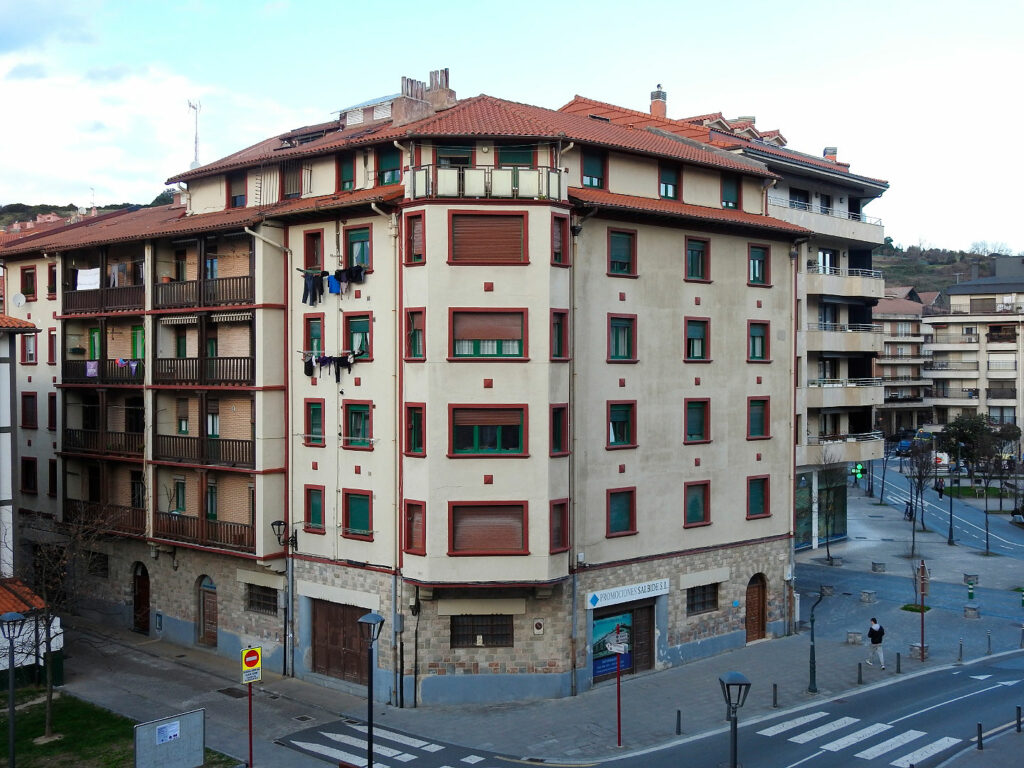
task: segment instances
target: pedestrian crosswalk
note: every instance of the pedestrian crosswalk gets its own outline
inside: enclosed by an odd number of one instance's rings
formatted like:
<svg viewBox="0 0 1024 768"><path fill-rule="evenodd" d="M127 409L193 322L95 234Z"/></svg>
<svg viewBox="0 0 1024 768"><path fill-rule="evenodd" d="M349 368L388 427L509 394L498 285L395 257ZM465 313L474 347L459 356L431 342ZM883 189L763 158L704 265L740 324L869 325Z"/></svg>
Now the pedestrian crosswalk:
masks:
<svg viewBox="0 0 1024 768"><path fill-rule="evenodd" d="M857 750L853 756L866 761L880 759L897 768L909 768L960 743L962 739L945 737L922 743L929 735L924 731L908 729L890 736L894 726L884 723L862 723L858 717L839 717L832 719L828 711L816 711L758 730L757 734L768 737L781 735L789 741L800 744L812 744L816 749L837 753L846 750ZM843 735L839 733L859 724L863 727ZM839 736L823 743L814 743L823 739ZM876 741L883 733L889 737L881 741Z"/></svg>
<svg viewBox="0 0 1024 768"><path fill-rule="evenodd" d="M477 752L453 745L436 743L385 728L375 727L373 733L373 768L487 768L497 764L494 754ZM354 719L348 719L306 729L277 741L284 746L299 750L333 765L343 764L360 768L367 766L367 725Z"/></svg>

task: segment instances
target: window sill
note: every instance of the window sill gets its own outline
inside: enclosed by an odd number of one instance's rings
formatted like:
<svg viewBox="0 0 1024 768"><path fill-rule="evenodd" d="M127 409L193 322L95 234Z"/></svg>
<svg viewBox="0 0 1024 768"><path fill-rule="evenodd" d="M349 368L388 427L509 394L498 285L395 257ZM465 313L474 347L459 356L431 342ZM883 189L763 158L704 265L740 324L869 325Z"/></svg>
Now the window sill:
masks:
<svg viewBox="0 0 1024 768"><path fill-rule="evenodd" d="M640 361L636 358L631 358L627 359L619 358L607 358L606 361L609 364L635 364Z"/></svg>
<svg viewBox="0 0 1024 768"><path fill-rule="evenodd" d="M705 284L710 284L714 281L708 278L700 278L685 276L684 278L684 282L692 283Z"/></svg>
<svg viewBox="0 0 1024 768"><path fill-rule="evenodd" d="M767 440L771 439L772 435L756 436L752 436L748 435L746 439L749 441L758 441Z"/></svg>
<svg viewBox="0 0 1024 768"><path fill-rule="evenodd" d="M632 443L634 444L610 445L606 445L606 450L610 451L619 450L634 449L638 447L638 444Z"/></svg>
<svg viewBox="0 0 1024 768"><path fill-rule="evenodd" d="M404 261L402 265L408 267L412 267L425 266L426 264L425 259L419 259L421 260Z"/></svg>
<svg viewBox="0 0 1024 768"><path fill-rule="evenodd" d="M416 452L408 451L403 451L402 454L403 456L411 458L426 458L426 454L425 451Z"/></svg>
<svg viewBox="0 0 1024 768"><path fill-rule="evenodd" d="M772 359L752 359L748 358L745 362L752 364L770 364L772 361Z"/></svg>
<svg viewBox="0 0 1024 768"><path fill-rule="evenodd" d="M705 521L698 522L692 523L684 523L684 529L688 529L706 527L711 525L710 519Z"/></svg>
<svg viewBox="0 0 1024 768"><path fill-rule="evenodd" d="M550 358L548 362L557 363L566 363L571 361L571 357L556 357L554 358Z"/></svg>
<svg viewBox="0 0 1024 768"><path fill-rule="evenodd" d="M514 357L510 356L506 357L478 356L447 356L447 362L490 362L513 363L530 362L530 357Z"/></svg>
<svg viewBox="0 0 1024 768"><path fill-rule="evenodd" d="M640 276L636 273L625 273L613 272L609 271L605 273L609 277L619 278L636 279Z"/></svg>
<svg viewBox="0 0 1024 768"><path fill-rule="evenodd" d="M556 548L548 550L550 555L554 555L563 553L568 552L570 548L567 546L563 547Z"/></svg>
<svg viewBox="0 0 1024 768"><path fill-rule="evenodd" d="M350 533L342 533L341 535L344 539L361 541L372 542L374 539L373 534L365 535Z"/></svg>
<svg viewBox="0 0 1024 768"><path fill-rule="evenodd" d="M323 442L315 442L305 441L301 444L306 447L325 448L327 443Z"/></svg>
<svg viewBox="0 0 1024 768"><path fill-rule="evenodd" d="M487 267L498 266L517 266L515 267L527 266L531 263L528 260L524 261L478 261L460 260L454 261L450 259L446 262L450 266L483 266Z"/></svg>
<svg viewBox="0 0 1024 768"><path fill-rule="evenodd" d="M326 535L326 529L317 527L312 527L304 526L302 530L306 533L317 535Z"/></svg>
<svg viewBox="0 0 1024 768"><path fill-rule="evenodd" d="M531 553L527 550L518 551L500 550L482 550L480 551L448 551L447 555L450 557L476 557L521 556L527 556Z"/></svg>
<svg viewBox="0 0 1024 768"><path fill-rule="evenodd" d="M713 359L696 359L684 358L683 362L689 364L707 364L713 362Z"/></svg>
<svg viewBox="0 0 1024 768"><path fill-rule="evenodd" d="M529 453L504 453L500 452L484 453L457 453L449 451L446 456L451 459L523 459L531 457Z"/></svg>
<svg viewBox="0 0 1024 768"><path fill-rule="evenodd" d="M770 283L756 283L748 282L747 285L748 287L765 288L772 288L774 284Z"/></svg>
<svg viewBox="0 0 1024 768"><path fill-rule="evenodd" d="M627 531L619 532L606 532L605 538L617 538L631 536L635 535L639 532L635 529Z"/></svg>
<svg viewBox="0 0 1024 768"><path fill-rule="evenodd" d="M767 519L771 517L770 513L766 514L754 515L753 516L749 515L746 516L746 520L756 520Z"/></svg>
<svg viewBox="0 0 1024 768"><path fill-rule="evenodd" d="M684 439L684 445L704 445L709 444L713 441L709 438L704 438L706 439L690 440Z"/></svg>
<svg viewBox="0 0 1024 768"><path fill-rule="evenodd" d="M372 444L367 446L355 445L346 445L342 444L342 450L358 451L369 452L375 450Z"/></svg>
<svg viewBox="0 0 1024 768"><path fill-rule="evenodd" d="M556 458L569 456L572 453L569 451L561 451L557 452L548 453L550 458Z"/></svg>
<svg viewBox="0 0 1024 768"><path fill-rule="evenodd" d="M551 262L551 266L561 268L570 268L572 263L560 262L556 261L552 260Z"/></svg>
<svg viewBox="0 0 1024 768"><path fill-rule="evenodd" d="M426 549L405 549L402 554L417 556L426 556Z"/></svg>

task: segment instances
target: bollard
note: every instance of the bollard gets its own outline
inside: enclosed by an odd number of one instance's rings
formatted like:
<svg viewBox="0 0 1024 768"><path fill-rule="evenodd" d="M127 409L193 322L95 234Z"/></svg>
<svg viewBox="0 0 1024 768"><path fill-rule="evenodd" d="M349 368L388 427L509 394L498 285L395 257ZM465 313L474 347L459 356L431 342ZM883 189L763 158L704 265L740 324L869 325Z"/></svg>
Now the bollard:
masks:
<svg viewBox="0 0 1024 768"><path fill-rule="evenodd" d="M979 721L977 724L977 750L983 750L983 734L982 725Z"/></svg>
<svg viewBox="0 0 1024 768"><path fill-rule="evenodd" d="M897 651L896 658L896 673L899 674L901 673L901 654Z"/></svg>
<svg viewBox="0 0 1024 768"><path fill-rule="evenodd" d="M778 684L773 682L773 708L778 708L779 704L778 703Z"/></svg>
<svg viewBox="0 0 1024 768"><path fill-rule="evenodd" d="M991 630L987 630L987 648L986 655L992 655L992 645Z"/></svg>
<svg viewBox="0 0 1024 768"><path fill-rule="evenodd" d="M857 669L857 684L859 685L863 684L863 664L860 662L858 662Z"/></svg>
<svg viewBox="0 0 1024 768"><path fill-rule="evenodd" d="M1020 734L1022 727L1022 708L1019 704L1016 707L1016 731Z"/></svg>
<svg viewBox="0 0 1024 768"><path fill-rule="evenodd" d="M974 599L974 583L969 581L968 586L968 600L973 601Z"/></svg>
<svg viewBox="0 0 1024 768"><path fill-rule="evenodd" d="M1020 648L1024 648L1024 624L1022 624L1021 631L1021 635Z"/></svg>
<svg viewBox="0 0 1024 768"><path fill-rule="evenodd" d="M961 666L963 663L963 640L962 636L959 640L959 649L958 658L956 664Z"/></svg>
<svg viewBox="0 0 1024 768"><path fill-rule="evenodd" d="M681 710L677 709L676 726L676 735L681 735L682 731L681 726Z"/></svg>

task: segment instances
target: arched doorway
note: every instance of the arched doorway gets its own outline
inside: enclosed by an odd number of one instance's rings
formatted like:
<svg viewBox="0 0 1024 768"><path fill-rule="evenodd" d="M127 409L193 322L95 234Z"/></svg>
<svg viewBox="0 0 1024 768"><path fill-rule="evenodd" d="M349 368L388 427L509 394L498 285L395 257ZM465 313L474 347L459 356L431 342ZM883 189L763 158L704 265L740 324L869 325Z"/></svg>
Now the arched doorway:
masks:
<svg viewBox="0 0 1024 768"><path fill-rule="evenodd" d="M132 627L133 631L148 635L150 631L150 585L148 571L143 563L137 562L133 569L132 585L133 591L133 622Z"/></svg>
<svg viewBox="0 0 1024 768"><path fill-rule="evenodd" d="M765 576L760 573L753 575L748 583L746 591L746 643L766 638L766 616L767 608L766 604L767 588Z"/></svg>
<svg viewBox="0 0 1024 768"><path fill-rule="evenodd" d="M218 626L216 585L210 577L204 575L200 578L198 586L198 643L212 647L217 647Z"/></svg>

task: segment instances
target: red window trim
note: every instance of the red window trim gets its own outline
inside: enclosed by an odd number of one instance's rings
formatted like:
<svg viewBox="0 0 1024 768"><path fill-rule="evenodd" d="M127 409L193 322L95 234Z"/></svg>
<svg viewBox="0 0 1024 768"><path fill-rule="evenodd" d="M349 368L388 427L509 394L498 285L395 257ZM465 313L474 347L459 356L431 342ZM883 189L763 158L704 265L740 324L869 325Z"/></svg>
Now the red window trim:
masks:
<svg viewBox="0 0 1024 768"><path fill-rule="evenodd" d="M632 279L639 278L638 269L638 231L634 229L619 227L609 227L606 236L606 246L607 250L606 263L606 275L610 277ZM630 264L631 262L632 271L628 273L624 273L612 272L610 267L611 259L611 237L613 233L623 233L632 235L631 256Z"/></svg>
<svg viewBox="0 0 1024 768"><path fill-rule="evenodd" d="M368 230L368 262L364 270L366 274L373 273L374 255L374 250L373 246L374 240L373 225L372 221L364 224L345 226L342 231L342 263L346 268L352 266L349 262L348 241L348 235L350 231L365 229Z"/></svg>
<svg viewBox="0 0 1024 768"><path fill-rule="evenodd" d="M638 323L638 315L626 313L607 313L606 318L606 362L612 364L635 364L639 362L637 345ZM631 346L632 358L612 358L612 319L625 319L632 320L631 329Z"/></svg>
<svg viewBox="0 0 1024 768"><path fill-rule="evenodd" d="M51 431L56 431L57 419L57 393L49 391L47 401L47 407L48 411L47 420L47 429Z"/></svg>
<svg viewBox="0 0 1024 768"><path fill-rule="evenodd" d="M606 490L606 529L605 538L616 538L635 535L638 533L636 510L636 486L613 488ZM612 493L619 493L628 491L631 495L630 500L630 529L626 531L614 532L610 531L610 501Z"/></svg>
<svg viewBox="0 0 1024 768"><path fill-rule="evenodd" d="M683 529L704 527L711 524L711 510L710 505L711 497L709 480L684 482L683 507ZM702 487L704 499L704 520L697 523L690 523L686 521L686 505L687 491L692 487Z"/></svg>
<svg viewBox="0 0 1024 768"><path fill-rule="evenodd" d="M49 326L47 334L47 365L56 365L57 347L57 328ZM37 358L38 356L38 348L37 350Z"/></svg>
<svg viewBox="0 0 1024 768"><path fill-rule="evenodd" d="M405 307L404 312L403 361L413 363L422 363L426 361L426 310L425 306L417 306L415 307ZM412 356L410 348L411 334L410 320L409 315L416 312L421 313L423 325L422 344L422 356ZM371 331L371 346L373 339L373 335Z"/></svg>
<svg viewBox="0 0 1024 768"><path fill-rule="evenodd" d="M324 485L306 484L303 487L303 509L304 513L303 522L303 531L309 533L320 535L326 535L326 513L327 499ZM321 517L322 515L321 527L315 527L310 524L310 516L309 493L312 489L321 491Z"/></svg>
<svg viewBox="0 0 1024 768"><path fill-rule="evenodd" d="M373 528L373 492L367 489L345 488L341 488L341 536L346 539L362 541L374 541ZM348 526L346 525L348 512L347 501L351 495L357 495L366 496L368 500L368 526L369 534L356 534L347 532Z"/></svg>
<svg viewBox="0 0 1024 768"><path fill-rule="evenodd" d="M460 500L448 502L448 548L447 555L451 557L480 556L494 557L509 556L522 556L530 554L529 545L529 505L527 500L505 500L497 501L491 500L475 501ZM522 507L522 530L523 546L522 550L454 550L454 525L453 514L455 508L464 506L511 507Z"/></svg>
<svg viewBox="0 0 1024 768"><path fill-rule="evenodd" d="M711 253L712 241L707 238L694 237L686 236L684 244L684 252L683 273L684 281L694 283L709 283L713 282L710 275L711 265ZM694 241L704 243L704 278L692 278L687 275L687 268L689 244Z"/></svg>
<svg viewBox="0 0 1024 768"><path fill-rule="evenodd" d="M657 198L663 200L672 200L679 201L681 198L683 169L681 165L664 161L659 161L654 193ZM661 171L663 167L674 167L677 173L676 194L672 197L666 197L661 194Z"/></svg>
<svg viewBox="0 0 1024 768"><path fill-rule="evenodd" d="M520 363L529 361L529 310L524 307L448 307L448 334L447 361L459 363L478 363L482 362L493 363ZM519 357L456 357L454 353L454 316L457 313L522 313L522 338L523 354Z"/></svg>
<svg viewBox="0 0 1024 768"><path fill-rule="evenodd" d="M39 357L39 350L38 339L35 333L24 333L20 335L20 358L19 363L22 365L38 365ZM27 358L27 343L30 334L34 341L34 359L30 361Z"/></svg>
<svg viewBox="0 0 1024 768"><path fill-rule="evenodd" d="M754 364L766 364L772 362L771 355L771 323L767 320L751 320L747 319L747 362ZM762 359L754 359L750 357L750 333L752 325L761 325L765 327L764 341L765 345L765 357Z"/></svg>
<svg viewBox="0 0 1024 768"><path fill-rule="evenodd" d="M302 445L317 448L325 448L327 431L326 420L326 408L325 399L321 398L305 398L303 401L303 420L304 424L303 439ZM309 406L316 403L320 404L321 408L321 425L323 434L321 437L321 443L313 442L311 435L311 423Z"/></svg>
<svg viewBox="0 0 1024 768"><path fill-rule="evenodd" d="M550 309L549 343L550 361L555 362L566 362L571 360L569 345L570 336L569 329L569 309ZM563 355L557 357L554 355L555 343L555 316L561 316L563 320L562 325L562 345Z"/></svg>
<svg viewBox="0 0 1024 768"><path fill-rule="evenodd" d="M309 332L309 321L319 319L321 330L321 354L326 354L325 340L326 332L325 313L304 313L302 322L303 336L303 351L307 352L311 350L311 338Z"/></svg>
<svg viewBox="0 0 1024 768"><path fill-rule="evenodd" d="M761 440L767 440L772 438L771 431L770 410L771 412L770 396L751 396L747 398L746 421L747 425L746 430L746 438L748 441ZM750 420L750 406L753 401L765 401L764 418L764 423L767 434L760 436L755 436L751 435L750 430L751 425Z"/></svg>
<svg viewBox="0 0 1024 768"><path fill-rule="evenodd" d="M20 422L19 426L24 429L38 429L38 396L36 392L22 392L20 400ZM26 417L30 411L32 418L32 422L27 422Z"/></svg>
<svg viewBox="0 0 1024 768"><path fill-rule="evenodd" d="M684 316L683 340L684 344L683 353L683 362L691 364L707 364L713 362L710 352L711 330L711 318L706 316ZM688 325L690 321L705 322L705 358L699 359L691 358L687 357L688 335Z"/></svg>
<svg viewBox="0 0 1024 768"><path fill-rule="evenodd" d="M553 235L552 236L552 244L551 265L560 268L568 268L572 266L571 249L570 217L566 215L553 212L551 216L552 226L553 231L555 219L559 219L563 221L562 240L562 250L563 262L556 262L554 258Z"/></svg>
<svg viewBox="0 0 1024 768"><path fill-rule="evenodd" d="M566 498L554 499L549 502L549 554L556 554L568 551L571 547L571 531L569 527L569 498L565 497ZM562 528L565 540L565 544L561 546L555 546L553 538L554 530L553 522L555 509L556 505L564 505L561 516L562 518Z"/></svg>
<svg viewBox="0 0 1024 768"><path fill-rule="evenodd" d="M356 187L356 173L357 169L356 158L356 152L352 151L339 152L335 156L335 193L349 193L354 191ZM342 190L340 186L341 182L341 163L346 156L351 162L352 168L353 190Z"/></svg>
<svg viewBox="0 0 1024 768"><path fill-rule="evenodd" d="M685 445L695 445L704 444L712 442L711 433L711 398L684 398L683 419L683 441ZM688 405L696 402L701 402L705 404L704 415L704 428L705 438L702 440L687 440L687 431Z"/></svg>
<svg viewBox="0 0 1024 768"><path fill-rule="evenodd" d="M634 449L638 447L637 432L637 400L608 400L606 403L606 418L605 423L607 428L605 449L610 451ZM611 422L610 418L611 410L613 405L631 405L630 418L630 433L631 443L623 445L611 445L610 440L610 426Z"/></svg>
<svg viewBox="0 0 1024 768"><path fill-rule="evenodd" d="M747 244L748 259L747 260L747 283L748 287L761 288L769 288L773 287L771 266L772 258L771 248L770 244L753 242ZM752 283L749 279L750 275L749 266L752 248L761 248L765 250L765 283Z"/></svg>
<svg viewBox="0 0 1024 768"><path fill-rule="evenodd" d="M352 312L342 312L342 323L343 343L347 346L349 338L349 320L356 318L368 318L369 344L367 354L358 358L360 363L373 361L374 357L373 353L374 345L374 316L373 311L352 311ZM354 353L356 350L345 350Z"/></svg>
<svg viewBox="0 0 1024 768"><path fill-rule="evenodd" d="M38 479L38 462L36 457L30 457L22 456L19 468L19 489L21 493L28 495L38 495L39 480ZM30 472L35 479L36 489L29 489L25 487L24 480L27 474L26 469L27 465L31 467Z"/></svg>
<svg viewBox="0 0 1024 768"><path fill-rule="evenodd" d="M426 402L407 402L404 404L403 419L403 455L414 458L426 458ZM423 447L423 452L412 452L409 447L409 424L410 426L409 412L414 409L419 409L421 413L421 423Z"/></svg>
<svg viewBox="0 0 1024 768"><path fill-rule="evenodd" d="M518 459L529 458L529 407L527 403L517 404L468 404L448 403L448 434L447 457L453 459ZM518 410L522 412L521 437L522 453L456 453L453 446L454 426L454 413L455 409L462 410Z"/></svg>
<svg viewBox="0 0 1024 768"><path fill-rule="evenodd" d="M747 476L746 500L746 520L757 520L771 517L770 493L771 477L768 473L760 475ZM755 515L750 515L750 482L753 480L765 480L764 507L765 510L763 514Z"/></svg>
<svg viewBox="0 0 1024 768"><path fill-rule="evenodd" d="M313 228L311 229L306 229L302 231L303 263L304 268L308 269L312 267L308 260L308 246L311 236L320 235L320 257L321 261L319 267L322 271L326 270L326 247L325 232L324 228Z"/></svg>
<svg viewBox="0 0 1024 768"><path fill-rule="evenodd" d="M374 447L373 439L374 435L373 423L374 419L374 406L372 400L350 399L342 399L342 411L343 423L341 431L344 437L341 448L344 450L359 451L373 451ZM360 445L352 445L350 437L347 433L348 425L349 407L354 405L364 405L368 406L368 416L369 424L367 440L368 444L364 446Z"/></svg>
<svg viewBox="0 0 1024 768"><path fill-rule="evenodd" d="M422 556L426 555L427 526L426 503L425 501L410 499L405 499L403 506L402 531L402 536L403 552L407 554ZM411 505L418 505L422 511L422 547L413 547L409 544L408 527L408 510Z"/></svg>
<svg viewBox="0 0 1024 768"><path fill-rule="evenodd" d="M422 210L418 212L405 214L403 224L403 266L418 267L426 265L426 241L425 214ZM410 223L412 219L420 219L424 246L423 260L415 261L411 260L410 245L411 230Z"/></svg>
<svg viewBox="0 0 1024 768"><path fill-rule="evenodd" d="M483 210L449 209L447 221L448 248L447 261L449 265L459 267L463 266L516 267L526 266L530 264L529 240L529 218L528 211ZM514 261L490 262L484 261L457 261L453 260L454 248L453 223L454 217L464 215L507 216L521 217L523 224L522 261Z"/></svg>
<svg viewBox="0 0 1024 768"><path fill-rule="evenodd" d="M568 403L554 403L549 405L549 457L556 457L568 456L571 452L570 447L571 443L569 433ZM554 435L555 413L556 409L562 409L562 423L563 437L565 444L565 450L559 451L555 451L553 441Z"/></svg>
<svg viewBox="0 0 1024 768"><path fill-rule="evenodd" d="M30 272L33 276L34 292L30 295L24 293L26 301L37 301L39 289L36 267L34 266L22 266L19 272L19 276L20 280L19 289L24 285L24 275Z"/></svg>
<svg viewBox="0 0 1024 768"><path fill-rule="evenodd" d="M54 262L47 264L47 294L46 292L47 299L56 299L57 277L57 266ZM55 290L52 293L49 289L51 284L53 285ZM53 277L52 284L50 281L51 272Z"/></svg>

